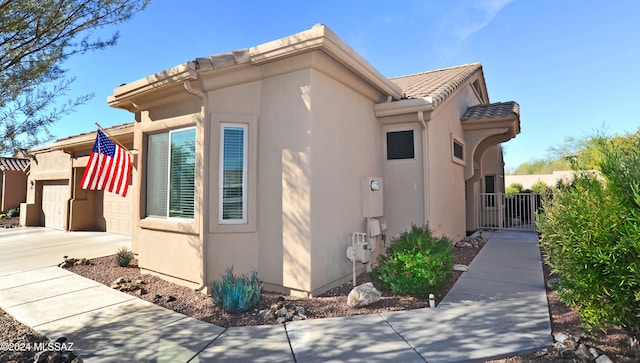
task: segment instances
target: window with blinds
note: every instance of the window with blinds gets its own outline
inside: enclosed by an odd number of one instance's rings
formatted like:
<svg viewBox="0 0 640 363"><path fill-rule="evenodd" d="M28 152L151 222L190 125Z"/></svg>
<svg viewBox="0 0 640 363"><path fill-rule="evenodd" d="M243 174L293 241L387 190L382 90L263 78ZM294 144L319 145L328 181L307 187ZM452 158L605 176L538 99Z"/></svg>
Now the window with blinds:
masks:
<svg viewBox="0 0 640 363"><path fill-rule="evenodd" d="M147 217L168 218L183 218L194 219L195 183L195 152L196 128L187 128L163 133L148 135L147 141L146 194L146 213Z"/></svg>
<svg viewBox="0 0 640 363"><path fill-rule="evenodd" d="M247 223L247 137L248 124L241 124L221 123L219 186L219 223L224 224L242 224Z"/></svg>

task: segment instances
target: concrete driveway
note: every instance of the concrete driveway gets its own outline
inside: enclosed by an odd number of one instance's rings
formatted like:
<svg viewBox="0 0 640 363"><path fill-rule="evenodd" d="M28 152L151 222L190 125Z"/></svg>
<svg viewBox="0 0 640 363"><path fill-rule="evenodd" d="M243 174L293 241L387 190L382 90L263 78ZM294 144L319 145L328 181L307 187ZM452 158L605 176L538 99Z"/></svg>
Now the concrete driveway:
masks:
<svg viewBox="0 0 640 363"><path fill-rule="evenodd" d="M22 228L0 229L0 276L14 272L34 269L61 264L65 255L71 258L95 258L114 254L123 246L131 248L131 236L120 235L103 232L68 232L40 227L20 227Z"/></svg>

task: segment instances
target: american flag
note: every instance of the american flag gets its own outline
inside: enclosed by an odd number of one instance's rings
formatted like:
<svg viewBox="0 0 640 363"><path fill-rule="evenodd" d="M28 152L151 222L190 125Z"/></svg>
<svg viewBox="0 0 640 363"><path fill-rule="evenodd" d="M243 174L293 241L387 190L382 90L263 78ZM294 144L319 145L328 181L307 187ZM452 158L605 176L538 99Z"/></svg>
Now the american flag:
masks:
<svg viewBox="0 0 640 363"><path fill-rule="evenodd" d="M80 184L82 189L99 190L105 190L125 197L127 193L128 189L131 164L129 153L124 149L116 144L98 128L96 140L83 176Z"/></svg>

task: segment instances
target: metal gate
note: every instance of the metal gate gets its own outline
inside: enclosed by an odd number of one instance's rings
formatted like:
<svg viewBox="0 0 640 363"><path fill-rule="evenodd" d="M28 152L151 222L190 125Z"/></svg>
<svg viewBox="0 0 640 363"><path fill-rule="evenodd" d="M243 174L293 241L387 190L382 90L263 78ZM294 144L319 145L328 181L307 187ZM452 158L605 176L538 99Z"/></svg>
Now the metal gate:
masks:
<svg viewBox="0 0 640 363"><path fill-rule="evenodd" d="M528 231L536 231L536 214L541 207L541 198L539 194L535 193L518 193L514 194L496 193L478 193L477 198L477 224L479 229L519 230Z"/></svg>

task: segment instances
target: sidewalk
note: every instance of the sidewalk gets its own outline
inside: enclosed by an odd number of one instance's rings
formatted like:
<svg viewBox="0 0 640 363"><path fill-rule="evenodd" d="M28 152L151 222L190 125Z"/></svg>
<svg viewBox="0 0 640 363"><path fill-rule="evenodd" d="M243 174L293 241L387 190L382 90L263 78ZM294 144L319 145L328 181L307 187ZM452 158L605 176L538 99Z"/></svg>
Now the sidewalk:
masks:
<svg viewBox="0 0 640 363"><path fill-rule="evenodd" d="M389 313L291 322L282 325L224 328L198 321L120 292L57 267L43 268L0 276L0 307L21 321L52 339L65 336L86 362L298 362L447 362L476 361L534 351L551 344L550 323L537 237L534 233L500 231L483 233L488 242L438 307Z"/></svg>

